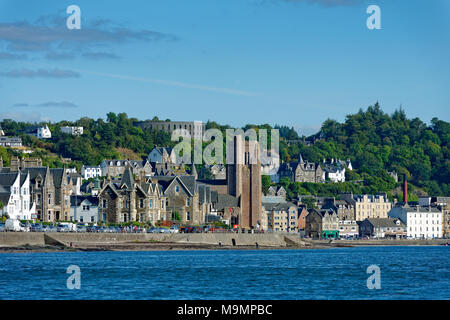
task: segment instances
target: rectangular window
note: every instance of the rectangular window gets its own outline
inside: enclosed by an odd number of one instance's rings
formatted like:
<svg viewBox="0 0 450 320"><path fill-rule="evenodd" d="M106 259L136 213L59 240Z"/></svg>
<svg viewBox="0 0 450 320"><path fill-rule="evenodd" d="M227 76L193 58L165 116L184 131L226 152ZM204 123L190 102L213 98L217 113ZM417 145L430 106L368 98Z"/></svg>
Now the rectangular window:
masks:
<svg viewBox="0 0 450 320"><path fill-rule="evenodd" d="M153 199L149 199L149 208L152 208L153 206Z"/></svg>
<svg viewBox="0 0 450 320"><path fill-rule="evenodd" d="M139 206L140 208L144 208L144 200L143 199L139 199Z"/></svg>
<svg viewBox="0 0 450 320"><path fill-rule="evenodd" d="M186 221L190 221L191 218L190 213L191 212L186 212Z"/></svg>
<svg viewBox="0 0 450 320"><path fill-rule="evenodd" d="M102 202L102 206L103 208L107 208L107 200L103 200Z"/></svg>

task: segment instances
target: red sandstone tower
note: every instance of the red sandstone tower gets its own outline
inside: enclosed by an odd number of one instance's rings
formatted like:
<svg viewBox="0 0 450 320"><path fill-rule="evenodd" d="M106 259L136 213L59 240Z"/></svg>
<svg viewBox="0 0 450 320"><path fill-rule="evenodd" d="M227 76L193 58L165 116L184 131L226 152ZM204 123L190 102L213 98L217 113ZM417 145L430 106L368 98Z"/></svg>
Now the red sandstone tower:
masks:
<svg viewBox="0 0 450 320"><path fill-rule="evenodd" d="M227 188L230 195L240 198L240 202L241 215L239 221L240 227L248 229L253 228L257 228L261 223L261 214L262 210L261 197L261 169L259 145L257 141L244 141L241 135L234 136L234 147L233 164L227 164Z"/></svg>

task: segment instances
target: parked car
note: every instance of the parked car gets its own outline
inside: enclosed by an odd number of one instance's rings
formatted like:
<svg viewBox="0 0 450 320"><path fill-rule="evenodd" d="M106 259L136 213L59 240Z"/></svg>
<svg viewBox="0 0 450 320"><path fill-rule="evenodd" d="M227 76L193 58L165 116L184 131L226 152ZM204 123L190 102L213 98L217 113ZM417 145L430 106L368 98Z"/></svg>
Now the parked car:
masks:
<svg viewBox="0 0 450 320"><path fill-rule="evenodd" d="M20 224L21 224L19 220L15 219L7 219L5 223L5 230L8 231L17 232L22 231L21 228Z"/></svg>
<svg viewBox="0 0 450 320"><path fill-rule="evenodd" d="M31 232L42 232L43 230L43 226L41 224L35 223L37 224L32 224L31 227Z"/></svg>
<svg viewBox="0 0 450 320"><path fill-rule="evenodd" d="M97 227L96 230L96 232L103 233L107 232L107 229L104 227Z"/></svg>
<svg viewBox="0 0 450 320"><path fill-rule="evenodd" d="M2 223L0 223L0 232L4 232L5 230L5 225Z"/></svg>
<svg viewBox="0 0 450 320"><path fill-rule="evenodd" d="M149 227L151 228L147 229L147 233L156 233L154 232L158 229L154 227Z"/></svg>
<svg viewBox="0 0 450 320"><path fill-rule="evenodd" d="M77 226L77 232L87 232L87 227L83 225L79 225L81 226Z"/></svg>
<svg viewBox="0 0 450 320"><path fill-rule="evenodd" d="M57 232L69 232L70 230L68 226L63 224L59 224L57 228Z"/></svg>
<svg viewBox="0 0 450 320"><path fill-rule="evenodd" d="M20 223L20 231L23 232L30 232L31 230L31 226L28 224Z"/></svg>
<svg viewBox="0 0 450 320"><path fill-rule="evenodd" d="M179 233L179 231L178 227L170 227L169 229L169 233Z"/></svg>

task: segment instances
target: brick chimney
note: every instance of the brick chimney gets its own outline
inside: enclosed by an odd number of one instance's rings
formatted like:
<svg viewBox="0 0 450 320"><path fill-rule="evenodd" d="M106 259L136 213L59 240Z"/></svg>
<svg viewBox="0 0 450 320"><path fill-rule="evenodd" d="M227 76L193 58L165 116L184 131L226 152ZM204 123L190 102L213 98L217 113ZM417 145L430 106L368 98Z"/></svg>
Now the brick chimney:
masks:
<svg viewBox="0 0 450 320"><path fill-rule="evenodd" d="M403 201L405 205L408 204L408 200L407 183L407 178L406 174L404 174L403 187Z"/></svg>

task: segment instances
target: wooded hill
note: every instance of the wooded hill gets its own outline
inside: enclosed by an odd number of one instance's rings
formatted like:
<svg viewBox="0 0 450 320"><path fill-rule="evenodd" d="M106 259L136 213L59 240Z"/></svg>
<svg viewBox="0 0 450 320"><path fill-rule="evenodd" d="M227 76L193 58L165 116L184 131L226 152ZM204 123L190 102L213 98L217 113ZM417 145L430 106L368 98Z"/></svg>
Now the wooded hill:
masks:
<svg viewBox="0 0 450 320"><path fill-rule="evenodd" d="M396 110L392 115L384 113L377 103L364 110L360 109L358 113L348 115L343 123L330 119L326 120L317 134L309 137L300 137L294 129L286 126L273 126L280 130L280 156L282 161L295 161L301 152L303 159L313 162L320 162L324 159L336 158L345 159L350 158L355 170L346 174L349 182L317 184L307 183L290 183L285 180L281 181L292 198L298 193L325 195L335 195L343 191L361 192L365 193L388 192L391 197L395 195L398 186L387 172L396 171L400 180L402 174L406 174L411 184L411 189L433 195L443 195L450 196L450 123L434 117L429 125L417 118L408 119L403 109ZM106 120L100 119L95 120L85 117L73 122L65 121L47 124L52 132L52 139L40 140L25 133L26 128L36 124L4 120L0 123L7 136L21 136L24 145L32 148L35 152L29 155L42 157L44 165L55 167L64 165L60 158L71 158L71 162L65 165L80 168L82 164L97 165L104 159L126 158L130 153L144 158L155 145L162 146L173 145L168 134L162 131L143 130L133 125L138 119L128 117L126 113L111 113L107 114ZM83 126L84 135L75 137L59 132L61 126ZM21 155L17 150L0 148L0 154L7 166L11 155ZM205 128L217 128L223 131L231 126L208 121ZM261 128L271 129L270 124L256 125L248 124L243 129L253 128L257 130ZM263 180L264 188L268 187L269 183L266 176ZM358 184L350 181L364 181Z"/></svg>

